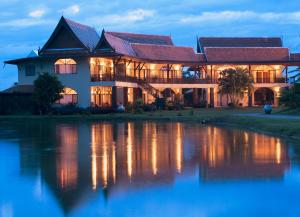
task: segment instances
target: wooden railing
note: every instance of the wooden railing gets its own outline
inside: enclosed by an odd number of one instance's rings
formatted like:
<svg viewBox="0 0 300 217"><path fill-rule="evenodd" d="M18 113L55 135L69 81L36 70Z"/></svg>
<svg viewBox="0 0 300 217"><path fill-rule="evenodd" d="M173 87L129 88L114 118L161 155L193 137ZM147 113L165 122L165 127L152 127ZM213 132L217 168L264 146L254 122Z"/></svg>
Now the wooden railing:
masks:
<svg viewBox="0 0 300 217"><path fill-rule="evenodd" d="M193 77L189 78L160 78L156 77L152 78L147 77L145 78L140 78L129 76L122 75L104 74L91 74L91 80L92 82L103 81L118 81L131 82L135 82L144 81L148 83L162 83L181 84L204 84L215 83L215 81L210 79L211 78L202 79Z"/></svg>
<svg viewBox="0 0 300 217"><path fill-rule="evenodd" d="M285 78L257 78L253 80L255 81L253 82L258 83L285 83L287 82Z"/></svg>

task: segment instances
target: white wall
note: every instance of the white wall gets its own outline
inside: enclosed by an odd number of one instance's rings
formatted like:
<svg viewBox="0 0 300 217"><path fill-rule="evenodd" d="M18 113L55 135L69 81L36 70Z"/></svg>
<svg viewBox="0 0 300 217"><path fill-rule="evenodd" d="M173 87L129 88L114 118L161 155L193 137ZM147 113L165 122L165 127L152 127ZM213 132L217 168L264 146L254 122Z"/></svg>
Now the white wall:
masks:
<svg viewBox="0 0 300 217"><path fill-rule="evenodd" d="M90 84L91 86L90 77L89 58L86 57L82 58L78 58L74 59L77 63L77 74L56 74L58 78L64 86L69 87L73 89L77 92L78 96L78 105L81 107L86 107L90 106L91 99L90 92ZM31 84L37 79L38 75L46 72L54 75L54 64L55 60L47 60L49 61L29 62L20 64L18 68L18 82L20 85ZM36 67L36 76L25 76L25 70L26 64L34 64Z"/></svg>

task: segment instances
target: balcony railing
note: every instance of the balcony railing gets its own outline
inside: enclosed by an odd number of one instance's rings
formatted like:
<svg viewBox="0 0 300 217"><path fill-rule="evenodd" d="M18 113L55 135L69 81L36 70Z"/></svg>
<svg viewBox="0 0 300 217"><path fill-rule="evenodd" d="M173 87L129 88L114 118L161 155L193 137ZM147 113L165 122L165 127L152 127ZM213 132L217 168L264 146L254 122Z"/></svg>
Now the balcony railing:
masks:
<svg viewBox="0 0 300 217"><path fill-rule="evenodd" d="M210 78L202 79L193 77L189 78L162 78L156 77L150 78L148 77L144 78L140 78L129 76L122 75L104 74L91 74L91 81L93 82L106 81L114 81L133 82L144 81L150 83L162 83L181 84L204 84L213 83L213 82Z"/></svg>
<svg viewBox="0 0 300 217"><path fill-rule="evenodd" d="M253 82L258 83L285 83L287 82L285 78L257 78L253 80L255 81Z"/></svg>

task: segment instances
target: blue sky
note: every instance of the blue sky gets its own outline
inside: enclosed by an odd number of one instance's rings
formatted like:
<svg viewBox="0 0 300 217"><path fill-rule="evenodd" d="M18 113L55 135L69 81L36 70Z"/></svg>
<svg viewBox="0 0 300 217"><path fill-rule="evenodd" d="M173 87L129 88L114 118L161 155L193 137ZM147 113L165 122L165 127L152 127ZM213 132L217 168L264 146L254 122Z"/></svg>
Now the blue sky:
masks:
<svg viewBox="0 0 300 217"><path fill-rule="evenodd" d="M176 44L196 47L196 35L201 36L276 36L283 37L284 45L288 47L293 51L300 51L300 5L299 0L189 0L182 1L178 0L111 0L67 1L55 0L41 1L33 0L29 1L19 0L0 0L0 62L10 59L25 57L32 50L42 46L49 37L62 14L66 17L95 27L99 32L104 28L108 30L171 35ZM17 81L17 67L8 65L4 68L0 66L0 90L8 87Z"/></svg>

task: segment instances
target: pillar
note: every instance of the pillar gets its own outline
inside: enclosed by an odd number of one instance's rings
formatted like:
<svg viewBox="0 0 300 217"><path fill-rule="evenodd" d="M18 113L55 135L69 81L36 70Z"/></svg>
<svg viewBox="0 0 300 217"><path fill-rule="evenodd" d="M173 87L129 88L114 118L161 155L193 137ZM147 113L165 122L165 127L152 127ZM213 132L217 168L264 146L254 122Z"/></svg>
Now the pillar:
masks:
<svg viewBox="0 0 300 217"><path fill-rule="evenodd" d="M128 104L128 87L124 87L123 90L123 104L126 105Z"/></svg>
<svg viewBox="0 0 300 217"><path fill-rule="evenodd" d="M114 86L112 88L112 97L111 95L112 99L112 107L115 108L117 107L117 88L118 87Z"/></svg>
<svg viewBox="0 0 300 217"><path fill-rule="evenodd" d="M195 88L193 90L193 105L195 105L199 104L199 101L198 90L199 89Z"/></svg>
<svg viewBox="0 0 300 217"><path fill-rule="evenodd" d="M211 88L206 88L206 97L207 105L209 108L211 98L210 89Z"/></svg>

